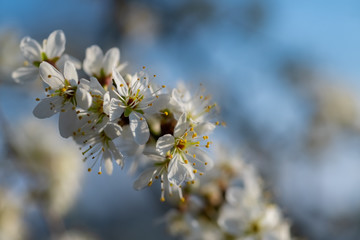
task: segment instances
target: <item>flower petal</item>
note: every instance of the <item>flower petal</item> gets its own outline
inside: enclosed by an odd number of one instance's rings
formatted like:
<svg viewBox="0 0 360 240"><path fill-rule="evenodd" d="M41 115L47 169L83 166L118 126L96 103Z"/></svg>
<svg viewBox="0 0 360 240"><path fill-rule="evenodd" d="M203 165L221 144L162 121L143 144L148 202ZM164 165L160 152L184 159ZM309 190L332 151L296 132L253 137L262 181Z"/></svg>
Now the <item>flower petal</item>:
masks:
<svg viewBox="0 0 360 240"><path fill-rule="evenodd" d="M69 81L72 86L74 86L78 85L78 75L75 66L71 62L67 61L64 66L64 77Z"/></svg>
<svg viewBox="0 0 360 240"><path fill-rule="evenodd" d="M115 70L113 70L113 74L112 75L116 85L118 92L121 96L127 96L128 94L128 86L124 79L123 78L120 73Z"/></svg>
<svg viewBox="0 0 360 240"><path fill-rule="evenodd" d="M174 147L175 141L174 137L172 135L168 134L166 134L158 139L156 143L156 148L157 152L159 152L162 156L166 156L166 153Z"/></svg>
<svg viewBox="0 0 360 240"><path fill-rule="evenodd" d="M59 121L59 128L60 134L63 138L67 138L71 136L75 129L75 123L77 119L76 111L71 109L68 109L68 110L64 112L60 112Z"/></svg>
<svg viewBox="0 0 360 240"><path fill-rule="evenodd" d="M92 45L92 46L86 49L86 55L85 59L83 63L83 68L87 75L88 74L89 76L98 75L100 72L101 67L102 69L103 56L103 52L100 47L96 45Z"/></svg>
<svg viewBox="0 0 360 240"><path fill-rule="evenodd" d="M181 157L177 153L170 161L170 163L168 169L168 176L169 182L173 183L174 185L179 186L186 180L193 180L195 176L190 165L188 164L182 163Z"/></svg>
<svg viewBox="0 0 360 240"><path fill-rule="evenodd" d="M92 104L92 98L91 94L84 89L85 88L79 87L78 87L76 91L76 96L77 106L85 110L89 109Z"/></svg>
<svg viewBox="0 0 360 240"><path fill-rule="evenodd" d="M120 57L120 52L118 48L110 48L106 53L104 57L102 65L105 73L107 75L111 73L113 68L114 68L118 65Z"/></svg>
<svg viewBox="0 0 360 240"><path fill-rule="evenodd" d="M55 58L56 57L60 57L63 53L65 49L65 45L66 41L65 36L62 30L56 30L50 34L47 40L46 45L45 52L48 58L51 59Z"/></svg>
<svg viewBox="0 0 360 240"><path fill-rule="evenodd" d="M50 86L51 88L56 89L62 88L64 85L64 79L63 75L50 64L46 62L41 62L39 70L40 76L44 82Z"/></svg>
<svg viewBox="0 0 360 240"><path fill-rule="evenodd" d="M203 122L198 124L194 127L194 131L199 135L202 135L206 133L211 133L216 127L216 125L210 122Z"/></svg>
<svg viewBox="0 0 360 240"><path fill-rule="evenodd" d="M174 132L174 137L178 137L182 136L185 132L189 124L187 123L186 119L186 115L184 112L180 117L175 127Z"/></svg>
<svg viewBox="0 0 360 240"><path fill-rule="evenodd" d="M21 51L26 60L27 60L31 63L29 64L33 64L34 61L42 61L41 54L42 50L40 44L35 40L29 37L25 37L21 40L20 47Z"/></svg>
<svg viewBox="0 0 360 240"><path fill-rule="evenodd" d="M124 108L120 106L122 106L122 102L119 100L115 98L112 98L110 103L110 107L109 111L110 121L113 121L119 118L120 118L124 111Z"/></svg>
<svg viewBox="0 0 360 240"><path fill-rule="evenodd" d="M148 141L150 134L147 122L146 121L143 117L143 115L134 111L133 110L129 116L130 124L130 128L134 137L135 141L139 144L142 145L144 144Z"/></svg>
<svg viewBox="0 0 360 240"><path fill-rule="evenodd" d="M113 158L118 165L122 167L124 166L123 157L123 156L119 150L118 150L113 142L114 141L110 141L108 142L109 148L109 149L111 152L113 156Z"/></svg>
<svg viewBox="0 0 360 240"><path fill-rule="evenodd" d="M104 152L103 157L106 173L109 175L111 175L113 171L113 164L111 154L111 153L108 149Z"/></svg>
<svg viewBox="0 0 360 240"><path fill-rule="evenodd" d="M12 73L12 77L16 83L24 83L34 81L38 79L39 77L39 69L33 66L26 66L28 67L23 67L19 68L13 72Z"/></svg>
<svg viewBox="0 0 360 240"><path fill-rule="evenodd" d="M81 64L80 60L79 60L76 58L67 54L63 54L60 58L56 63L56 65L59 69L63 69L65 64L65 62L69 61L70 62L74 64L75 68L79 70L80 68L81 70Z"/></svg>
<svg viewBox="0 0 360 240"><path fill-rule="evenodd" d="M193 156L195 155L195 158L194 158L197 165L202 166L206 166L206 170L208 170L212 168L213 166L213 160L209 157L207 153L199 148L195 147L193 147L188 149L189 154Z"/></svg>
<svg viewBox="0 0 360 240"><path fill-rule="evenodd" d="M54 108L54 102L56 102L59 97L54 97L56 98L46 98L40 101L33 111L34 116L41 119L48 118L50 117L59 111L61 107L57 104L56 103Z"/></svg>
<svg viewBox="0 0 360 240"><path fill-rule="evenodd" d="M149 185L149 184L153 179L157 171L157 168L155 167L153 167L148 169L143 172L142 173L137 179L134 183L133 185L134 189L139 190L140 190L145 187Z"/></svg>
<svg viewBox="0 0 360 240"><path fill-rule="evenodd" d="M110 137L108 138L112 139L116 138L120 136L122 131L122 127L119 125L118 124L109 122L105 128L104 127L104 131L107 137Z"/></svg>
<svg viewBox="0 0 360 240"><path fill-rule="evenodd" d="M103 112L108 115L110 115L110 103L111 105L110 93L108 92L106 92L103 97Z"/></svg>

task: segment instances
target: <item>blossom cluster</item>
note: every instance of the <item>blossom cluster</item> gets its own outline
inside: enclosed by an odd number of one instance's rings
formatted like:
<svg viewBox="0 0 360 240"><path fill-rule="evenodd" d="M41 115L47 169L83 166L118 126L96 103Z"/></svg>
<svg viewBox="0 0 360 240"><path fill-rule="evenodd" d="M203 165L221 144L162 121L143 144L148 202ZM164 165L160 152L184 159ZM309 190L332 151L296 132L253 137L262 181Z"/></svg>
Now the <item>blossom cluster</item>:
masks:
<svg viewBox="0 0 360 240"><path fill-rule="evenodd" d="M196 92L180 83L176 88L170 89L161 82L157 82L157 76L149 74L144 66L139 72L131 74L123 72L128 63L120 61L120 49L112 48L105 52L97 45L90 46L85 52L85 58L82 62L65 53L65 34L60 30L52 32L41 44L29 37L23 38L19 46L25 60L24 65L11 74L15 82L43 81L45 96L36 98L37 104L33 111L35 117L42 119L59 114L59 132L63 138L72 138L79 146L84 162L88 162L90 173L94 168L100 176L104 169L109 175L114 171L114 165L123 168L125 164L130 164L130 171L135 172L138 168L142 171L132 186L137 190L152 186L157 179L160 183L162 203L175 192L179 197L169 198L174 207L164 218L171 233L187 239L259 239L290 240L289 224L283 217L279 208L266 199L260 180L254 169L239 158L223 154L227 149L221 149L218 158L212 149L213 142L210 136L218 125L226 125L218 120L219 112L218 106L206 92L201 84Z"/></svg>
<svg viewBox="0 0 360 240"><path fill-rule="evenodd" d="M185 239L198 239L225 240L229 239L246 240L260 239L265 240L288 240L292 239L290 235L290 227L289 223L282 215L280 208L269 200L264 193L262 182L255 170L252 166L246 163L237 155L223 154L229 150L223 149L219 150L219 152L216 163L213 169L209 171L207 175L196 184L189 183L184 190L187 201L176 205L173 209L168 212L164 219L165 219L170 233L175 236L181 236Z"/></svg>
<svg viewBox="0 0 360 240"><path fill-rule="evenodd" d="M161 201L165 201L165 189L170 195L174 191L178 192L180 199L184 201L181 189L184 182L196 180L197 175L203 175L212 165L212 161L208 154L207 150L212 144L208 136L219 123L216 119L217 107L210 97L204 94L204 90L201 86L199 91L193 94L183 86L169 90L165 85L158 85L155 81L156 75L149 75L143 66L142 71L132 74L126 74L122 72L127 63L120 63L120 52L118 48L111 48L105 54L99 46L94 45L86 49L85 58L82 63L72 56L64 54L66 40L63 31L58 30L51 33L47 39L43 40L42 45L30 37L23 38L20 44L20 48L25 60L24 65L13 72L12 76L16 82L21 83L39 80L43 82L45 96L37 99L38 103L33 112L36 117L41 119L48 118L59 113L59 127L60 135L65 138L71 138L79 145L83 155L83 160L90 162L89 173L95 167L100 175L105 167L106 173L111 174L115 165L124 166L125 161L130 161L132 166L139 165L139 159L145 159L147 167L134 184L135 190L151 185L158 178L161 182ZM79 78L79 70L81 66L87 77Z"/></svg>

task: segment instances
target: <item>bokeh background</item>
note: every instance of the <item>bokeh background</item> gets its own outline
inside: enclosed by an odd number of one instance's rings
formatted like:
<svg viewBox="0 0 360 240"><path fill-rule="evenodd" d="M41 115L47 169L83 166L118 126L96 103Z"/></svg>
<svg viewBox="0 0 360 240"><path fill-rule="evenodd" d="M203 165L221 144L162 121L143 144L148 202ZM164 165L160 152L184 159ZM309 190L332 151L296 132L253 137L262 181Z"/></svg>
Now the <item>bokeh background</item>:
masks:
<svg viewBox="0 0 360 240"><path fill-rule="evenodd" d="M56 117L40 121L31 115L36 103L34 99L42 94L40 84L15 85L10 78L10 72L22 64L18 48L21 37L28 35L40 41L57 29L64 30L67 40L66 52L82 60L87 46L97 44L106 50L114 46L121 48L121 60L129 63L126 71L132 73L144 66L162 81L174 87L180 79L191 86L203 83L222 108L221 118L227 122L227 128L218 133L219 141L232 148L241 149L246 160L256 165L263 177L269 193L292 222L292 234L303 239L339 239L343 240L360 239L360 59L360 2L354 0L342 1L231 0L221 1L209 0L155 1L135 0L74 0L50 1L0 0L0 120L1 125L0 166L0 231L13 233L14 239L48 239L55 234L66 233L69 240L81 236L89 239L170 239L161 220L168 207L158 201L158 194L149 189L138 192L131 189L134 177L119 169L111 176L89 174L73 143L62 139L57 132Z"/></svg>

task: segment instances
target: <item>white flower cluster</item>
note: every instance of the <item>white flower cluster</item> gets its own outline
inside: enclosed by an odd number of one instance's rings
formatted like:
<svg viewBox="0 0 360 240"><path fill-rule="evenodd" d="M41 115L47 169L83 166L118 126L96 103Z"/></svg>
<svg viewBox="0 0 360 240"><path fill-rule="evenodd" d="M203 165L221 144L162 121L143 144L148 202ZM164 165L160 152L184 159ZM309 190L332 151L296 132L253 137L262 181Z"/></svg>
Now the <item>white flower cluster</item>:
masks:
<svg viewBox="0 0 360 240"><path fill-rule="evenodd" d="M97 46L92 46L86 49L86 56L82 66L88 77L79 79L78 70L81 66L80 61L68 55L64 55L65 47L65 36L62 30L52 32L42 45L29 37L22 38L20 48L25 59L25 66L16 70L12 75L16 82L22 83L40 78L43 82L46 97L35 99L39 102L33 111L34 115L40 119L47 118L59 113L59 127L60 135L65 138L72 137L80 146L85 161L90 161L89 173L94 167L98 168L98 174L101 174L103 166L108 174L112 174L114 162L122 167L126 158L133 162L145 156L146 162L150 165L140 176L133 185L136 190L151 185L158 178L161 182L161 201L165 201L165 188L171 195L174 190L178 192L180 199L184 200L181 189L184 182L194 181L197 175L203 175L205 171L213 165L211 160L206 151L212 143L208 136L219 123L214 120L217 110L216 104L212 103L210 97L203 95L203 89L192 95L183 86L169 91L165 85L157 86L154 81L156 75L151 76L144 71L145 67L139 72L132 75L124 75L118 72L124 69L126 63L120 64L120 52L118 48L112 48L105 53Z"/></svg>
<svg viewBox="0 0 360 240"><path fill-rule="evenodd" d="M261 181L252 166L244 163L241 158L225 156L226 149L221 149L221 156L217 159L215 167L202 179L195 185L191 184L185 189L187 201L177 205L176 209L172 209L165 217L170 233L181 236L185 239L204 239L225 240L229 239L246 240L288 240L292 239L289 232L290 227L288 222L284 219L280 210L276 205L270 203L266 198L263 192Z"/></svg>

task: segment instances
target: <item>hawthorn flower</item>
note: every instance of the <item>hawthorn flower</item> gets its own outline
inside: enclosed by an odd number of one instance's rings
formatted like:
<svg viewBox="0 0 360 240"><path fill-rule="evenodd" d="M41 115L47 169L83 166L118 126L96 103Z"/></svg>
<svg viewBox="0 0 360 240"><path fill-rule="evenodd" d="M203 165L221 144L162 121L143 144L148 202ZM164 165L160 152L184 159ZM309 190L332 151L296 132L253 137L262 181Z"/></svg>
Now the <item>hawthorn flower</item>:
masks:
<svg viewBox="0 0 360 240"><path fill-rule="evenodd" d="M39 118L42 119L50 117L60 111L59 126L60 134L64 137L68 137L72 134L72 130L76 116L75 108L79 107L87 110L91 105L92 101L91 95L84 89L82 84L78 85L78 76L74 65L70 62L66 62L64 68L64 74L60 73L55 67L46 62L40 64L39 72L42 79L47 86L45 90L47 93L46 98L41 100L38 98L35 100L40 101L33 111L34 115Z"/></svg>
<svg viewBox="0 0 360 240"><path fill-rule="evenodd" d="M86 73L90 76L96 77L99 81L102 86L106 86L111 85L112 81L112 70L121 71L126 67L127 63L120 64L120 52L118 48L112 48L107 51L104 55L100 47L96 45L94 45L86 49L86 54L85 59L83 63L83 68Z"/></svg>
<svg viewBox="0 0 360 240"><path fill-rule="evenodd" d="M131 131L136 142L141 145L145 144L148 140L150 135L149 128L146 119L147 114L152 114L158 112L161 107L167 103L166 95L160 95L156 94L162 89L155 91L151 90L151 87L149 79L144 73L136 74L129 78L127 83L120 74L114 69L113 74L114 83L116 86L114 93L115 96L111 99L110 114L110 121L121 120L125 122L129 122ZM165 88L164 84L161 88Z"/></svg>
<svg viewBox="0 0 360 240"><path fill-rule="evenodd" d="M212 167L213 162L206 152L199 148L204 147L208 148L212 142L208 141L208 135L200 136L204 133L212 130L212 126L205 123L196 125L189 123L186 119L186 114L182 114L174 130L174 135L167 134L159 138L156 144L156 151L161 155L169 159L168 163L166 164L168 173L169 182L179 187L184 181L193 181L195 178L195 174L199 172L200 176L204 173L206 169Z"/></svg>
<svg viewBox="0 0 360 240"><path fill-rule="evenodd" d="M30 81L34 81L38 79L39 75L39 67L41 63L45 61L53 66L58 69L62 69L66 61L70 61L78 68L80 68L80 64L78 60L70 56L63 53L65 49L65 45L66 41L63 31L58 30L51 33L48 38L43 40L42 46L35 40L29 37L25 37L21 40L20 47L22 53L25 59L24 66L19 68L12 73L12 78L18 83L22 83Z"/></svg>
<svg viewBox="0 0 360 240"><path fill-rule="evenodd" d="M182 113L186 113L188 120L192 122L197 123L209 122L217 116L218 111L216 103L213 103L210 96L205 94L205 89L201 87L199 91L192 95L190 91L185 87L182 82L178 87L172 90L171 97L171 104L174 115L177 120L180 117ZM216 124L220 124L217 121Z"/></svg>

